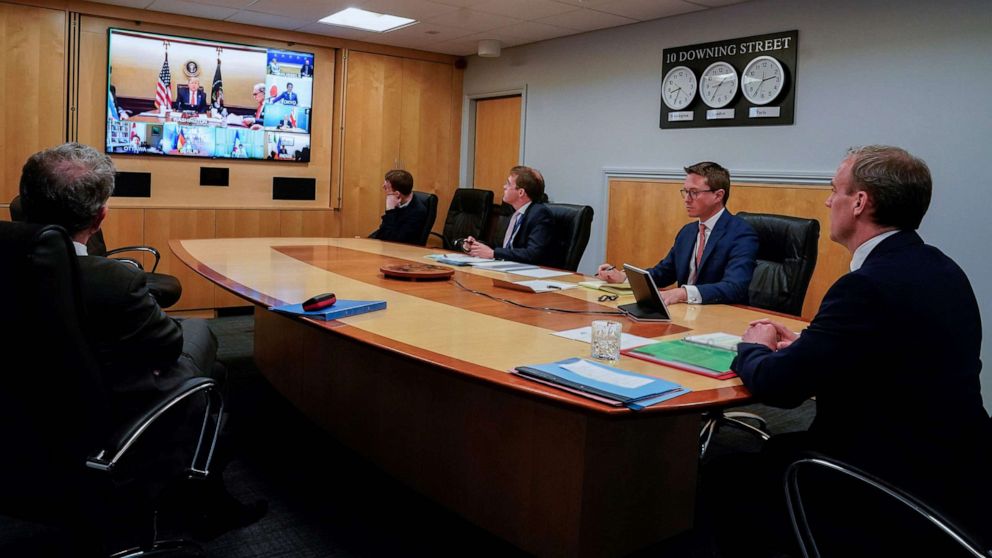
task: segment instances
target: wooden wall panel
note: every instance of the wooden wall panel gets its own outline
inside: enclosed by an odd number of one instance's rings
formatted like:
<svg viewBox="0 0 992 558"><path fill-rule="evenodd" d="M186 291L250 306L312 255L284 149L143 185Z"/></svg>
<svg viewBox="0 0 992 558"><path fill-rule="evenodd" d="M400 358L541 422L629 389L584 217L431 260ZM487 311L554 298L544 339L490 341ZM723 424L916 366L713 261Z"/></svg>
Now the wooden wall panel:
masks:
<svg viewBox="0 0 992 558"><path fill-rule="evenodd" d="M340 237L340 220L334 211L287 211L280 211L280 231L278 236L285 237Z"/></svg>
<svg viewBox="0 0 992 558"><path fill-rule="evenodd" d="M455 103L451 86L454 70L453 66L415 60L405 59L403 63L402 112L400 153L403 167L413 174L416 190L438 194L439 202L436 220L433 229L440 232L457 182L450 173L452 157L458 156L452 152L452 121L458 119L458 114L453 111Z"/></svg>
<svg viewBox="0 0 992 558"><path fill-rule="evenodd" d="M66 11L0 3L0 81L3 85L3 106L0 112L0 204L7 204L17 194L21 170L26 159L40 149L61 143L65 139L66 63Z"/></svg>
<svg viewBox="0 0 992 558"><path fill-rule="evenodd" d="M403 166L400 157L400 139L402 108L403 59L392 57L353 51L348 54L344 116L345 136L343 148L343 177L342 234L366 236L377 228L385 208L384 194L381 188L385 171Z"/></svg>
<svg viewBox="0 0 992 558"><path fill-rule="evenodd" d="M495 200L501 200L503 194L502 187L506 180L510 168L520 164L520 147L521 95L515 95L506 97L480 100L476 102L475 147L473 186L482 189L489 189L495 192Z"/></svg>
<svg viewBox="0 0 992 558"><path fill-rule="evenodd" d="M607 260L615 265L625 262L644 267L652 266L667 254L679 229L689 221L678 191L682 186L682 182L610 179L607 233ZM850 256L845 249L829 240L828 211L824 204L830 187L806 186L733 184L728 208L733 212L742 211L790 215L818 219L821 227L817 265L803 306L803 318L810 319L815 315L824 294L836 279L848 271Z"/></svg>
<svg viewBox="0 0 992 558"><path fill-rule="evenodd" d="M186 210L150 209L144 211L145 217L144 239L146 244L159 247L162 254L162 260L159 266L159 271L176 276L183 286L183 293L179 302L169 310L214 308L214 285L197 274L176 258L168 248L168 240L175 239L215 238L215 210Z"/></svg>
<svg viewBox="0 0 992 558"><path fill-rule="evenodd" d="M144 211L140 209L113 208L113 199L110 203L111 208L107 217L102 225L102 229L106 246L110 250L126 246L145 245L144 238ZM146 269L150 271L154 261L154 257L136 253L128 253L121 256L138 259ZM167 244L154 246L160 253L169 252Z"/></svg>

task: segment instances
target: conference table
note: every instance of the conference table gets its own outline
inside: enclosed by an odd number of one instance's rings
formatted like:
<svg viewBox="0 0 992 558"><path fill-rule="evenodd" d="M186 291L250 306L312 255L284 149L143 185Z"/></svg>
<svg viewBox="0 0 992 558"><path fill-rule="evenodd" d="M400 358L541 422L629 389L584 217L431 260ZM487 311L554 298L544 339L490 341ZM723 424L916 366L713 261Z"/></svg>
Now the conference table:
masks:
<svg viewBox="0 0 992 558"><path fill-rule="evenodd" d="M672 305L672 322L646 323L592 312L610 312L633 297L599 303L601 291L584 288L537 294L495 287L492 279L526 280L508 273L459 266L450 280L408 281L385 277L379 268L389 264L434 263L424 257L444 251L361 238L243 238L170 241L174 254L200 275L257 306L255 314L255 361L270 383L309 418L394 477L526 551L543 556L618 556L692 527L702 412L749 401L749 395L738 379L719 380L624 356L615 366L679 383L693 391L640 411L614 407L508 373L513 367L590 354L590 345L551 333L590 325L593 319L619 319L625 333L657 339L678 338L690 333L742 332L748 321L770 315L757 309L720 305ZM268 306L299 302L323 292L334 292L339 299L386 300L387 309L327 322L272 312ZM805 326L800 320L780 319L795 330ZM568 313L520 307L507 301L534 307L576 311ZM553 279L576 282L584 277L574 274Z"/></svg>

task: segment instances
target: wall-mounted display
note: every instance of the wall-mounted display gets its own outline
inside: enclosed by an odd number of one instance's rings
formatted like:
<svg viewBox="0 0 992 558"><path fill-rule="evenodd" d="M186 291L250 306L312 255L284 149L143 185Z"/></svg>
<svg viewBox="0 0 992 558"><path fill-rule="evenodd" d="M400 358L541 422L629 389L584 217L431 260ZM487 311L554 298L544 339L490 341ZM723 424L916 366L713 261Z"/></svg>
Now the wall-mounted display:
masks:
<svg viewBox="0 0 992 558"><path fill-rule="evenodd" d="M660 128L665 129L741 126L783 125L793 124L796 86L798 41L798 30L664 49L663 53Z"/></svg>
<svg viewBox="0 0 992 558"><path fill-rule="evenodd" d="M122 154L309 162L313 85L314 57L311 53L112 28L108 32L108 72L106 153Z"/></svg>

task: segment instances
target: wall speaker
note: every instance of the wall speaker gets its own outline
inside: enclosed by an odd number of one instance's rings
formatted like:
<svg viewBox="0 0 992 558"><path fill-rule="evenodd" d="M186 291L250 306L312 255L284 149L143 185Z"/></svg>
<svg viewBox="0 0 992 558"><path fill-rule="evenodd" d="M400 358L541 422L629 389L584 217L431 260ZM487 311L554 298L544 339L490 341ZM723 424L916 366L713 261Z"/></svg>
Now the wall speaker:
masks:
<svg viewBox="0 0 992 558"><path fill-rule="evenodd" d="M310 178L273 177L273 192L272 196L274 200L315 200L316 184L316 178Z"/></svg>
<svg viewBox="0 0 992 558"><path fill-rule="evenodd" d="M200 167L200 186L221 186L225 187L229 186L229 169L225 167L224 168L214 167Z"/></svg>
<svg viewBox="0 0 992 558"><path fill-rule="evenodd" d="M114 197L132 197L147 198L151 196L151 173L143 172L131 172L117 171L115 180Z"/></svg>

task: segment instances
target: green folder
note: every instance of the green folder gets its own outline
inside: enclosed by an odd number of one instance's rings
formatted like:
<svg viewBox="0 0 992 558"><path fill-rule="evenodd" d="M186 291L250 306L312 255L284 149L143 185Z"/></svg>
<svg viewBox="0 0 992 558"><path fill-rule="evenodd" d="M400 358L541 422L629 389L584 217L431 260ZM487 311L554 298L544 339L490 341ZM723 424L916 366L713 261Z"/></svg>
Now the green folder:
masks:
<svg viewBox="0 0 992 558"><path fill-rule="evenodd" d="M734 376L730 369L736 354L732 351L691 343L681 339L659 342L634 348L623 352L627 355L719 378Z"/></svg>

